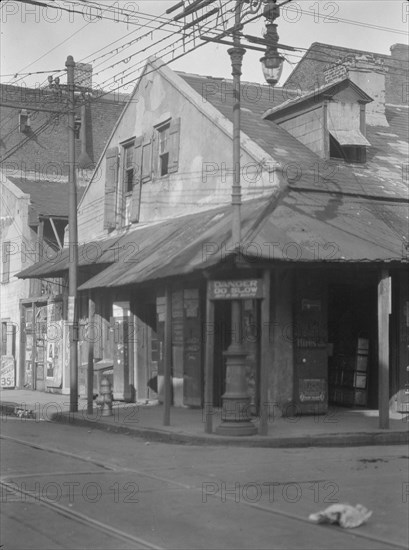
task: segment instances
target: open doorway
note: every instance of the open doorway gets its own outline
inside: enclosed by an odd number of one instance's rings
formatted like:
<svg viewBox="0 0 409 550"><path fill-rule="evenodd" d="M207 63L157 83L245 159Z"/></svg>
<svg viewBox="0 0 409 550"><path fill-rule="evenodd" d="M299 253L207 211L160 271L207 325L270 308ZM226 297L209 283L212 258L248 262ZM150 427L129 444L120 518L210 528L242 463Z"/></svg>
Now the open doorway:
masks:
<svg viewBox="0 0 409 550"><path fill-rule="evenodd" d="M376 409L378 405L378 375L377 352L377 300L376 285L333 284L329 286L328 317L329 366L328 379L330 404L352 407L363 407Z"/></svg>

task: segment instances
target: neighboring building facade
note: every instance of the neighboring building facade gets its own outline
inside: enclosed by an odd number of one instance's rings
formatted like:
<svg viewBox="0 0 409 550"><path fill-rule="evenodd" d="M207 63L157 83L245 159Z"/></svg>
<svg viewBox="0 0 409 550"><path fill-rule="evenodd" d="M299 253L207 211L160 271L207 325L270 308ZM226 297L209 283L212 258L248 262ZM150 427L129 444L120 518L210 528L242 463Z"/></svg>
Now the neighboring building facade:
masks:
<svg viewBox="0 0 409 550"><path fill-rule="evenodd" d="M2 387L24 386L33 389L44 390L48 387L61 385L62 352L58 353L58 344L53 344L58 354L49 350L49 365L47 373L47 331L50 338L50 317L62 325L62 305L63 285L60 279L24 280L18 279L15 275L24 268L45 258L51 262L61 252L64 242L64 231L68 221L68 192L66 184L53 182L28 180L2 174L1 187L1 243L1 287L2 359L9 364L7 377L2 371ZM9 368L12 360L14 369ZM54 309L60 310L56 315Z"/></svg>
<svg viewBox="0 0 409 550"><path fill-rule="evenodd" d="M68 222L68 152L67 103L65 87L55 85L51 88L30 88L6 85L0 85L1 133L0 138L1 184L1 307L3 371L1 385L7 387L19 386L42 390L61 390L63 384L62 353L56 338L46 344L48 327L53 322L62 324L64 284L62 280L38 280L30 282L15 278L18 272L43 258L55 259L64 245L64 237ZM81 197L84 186L91 178L95 164L125 103L126 96L103 95L92 92L90 78L85 79L88 87L84 88L84 73L78 72L84 94L79 96L75 119L78 197ZM90 77L90 66L85 65L86 72ZM48 350L48 367L46 355Z"/></svg>
<svg viewBox="0 0 409 550"><path fill-rule="evenodd" d="M66 86L58 85L33 88L0 84L0 111L2 122L0 140L0 161L3 172L7 175L35 180L66 182L68 175L68 160L67 99ZM90 87L84 88L83 72L78 80L78 89L83 91L83 95L77 94L77 105L75 115L75 123L77 171L78 184L83 187L88 181L113 127L121 113L128 97L123 94L104 94L91 89L92 66L76 64L83 67L89 75L86 82Z"/></svg>
<svg viewBox="0 0 409 550"><path fill-rule="evenodd" d="M220 405L225 386L224 352L237 331L230 321L230 301L221 299L215 289L245 285L242 313L249 393L256 412L266 404L260 401L267 370L267 402L284 414L326 412L330 403L407 411L408 318L409 314L408 263L408 182L402 179L402 167L407 161L407 108L402 104L392 107L382 103L383 78L373 77L380 87L378 96L356 83L351 72L302 96L295 92L242 83L242 239L239 251L231 241L232 129L232 82L193 75L176 74L156 60L150 60L137 85L133 97L118 122L79 205L80 316L85 326L81 345L90 345L94 365L112 369L114 398L128 401L149 399L157 394L148 382L158 376L158 392L161 400L164 349L171 349L174 404L189 406ZM69 260L67 254L51 269L43 263L21 274L28 277L65 274ZM86 360L81 363L80 385L85 392ZM209 404L208 369L212 365L211 399ZM383 111L373 116L372 104Z"/></svg>

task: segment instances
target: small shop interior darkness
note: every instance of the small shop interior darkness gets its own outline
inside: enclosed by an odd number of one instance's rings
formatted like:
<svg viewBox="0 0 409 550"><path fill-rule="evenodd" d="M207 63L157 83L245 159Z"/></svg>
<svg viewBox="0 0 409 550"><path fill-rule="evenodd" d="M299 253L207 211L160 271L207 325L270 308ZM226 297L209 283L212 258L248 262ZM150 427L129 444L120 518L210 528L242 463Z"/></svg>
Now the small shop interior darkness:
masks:
<svg viewBox="0 0 409 550"><path fill-rule="evenodd" d="M328 375L329 404L351 407L364 407L374 409L378 408L377 326L377 285L343 284L338 284L329 285L328 308L328 340L329 344Z"/></svg>

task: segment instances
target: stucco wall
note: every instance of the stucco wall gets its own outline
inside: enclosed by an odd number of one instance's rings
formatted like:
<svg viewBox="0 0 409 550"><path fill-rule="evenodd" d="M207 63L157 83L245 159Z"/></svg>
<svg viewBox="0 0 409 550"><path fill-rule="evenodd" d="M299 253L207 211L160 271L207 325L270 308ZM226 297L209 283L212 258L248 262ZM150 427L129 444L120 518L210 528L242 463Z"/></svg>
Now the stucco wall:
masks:
<svg viewBox="0 0 409 550"><path fill-rule="evenodd" d="M155 178L143 184L141 198L141 208L140 223L191 213L231 202L232 168L232 140L230 136L231 126L221 114L207 104L179 77L172 72L172 78L158 71L152 72L148 70L148 74L141 80L137 89L110 141L109 148L113 147L130 138L153 134L154 126L170 118L181 118L179 165L177 173ZM102 159L79 207L78 217L79 237L80 242L101 237L106 234L103 228L104 201L105 161ZM260 160L242 147L242 191L244 199L271 193L277 182L273 182L270 174L260 170Z"/></svg>
<svg viewBox="0 0 409 550"><path fill-rule="evenodd" d="M9 282L0 284L1 320L14 322L16 329L16 341L15 345L16 355L16 366L17 386L21 383L19 379L19 356L20 322L19 299L28 297L30 281L15 278L15 274L27 267L33 262L25 256L27 260L22 264L22 253L25 245L29 251L34 245L36 234L27 225L29 196L23 193L17 188L6 180L1 183L1 193L2 197L1 212L1 243L10 242L8 249L8 254L10 262L10 275ZM0 264L2 274L3 266L3 246L1 246L0 255L1 253Z"/></svg>

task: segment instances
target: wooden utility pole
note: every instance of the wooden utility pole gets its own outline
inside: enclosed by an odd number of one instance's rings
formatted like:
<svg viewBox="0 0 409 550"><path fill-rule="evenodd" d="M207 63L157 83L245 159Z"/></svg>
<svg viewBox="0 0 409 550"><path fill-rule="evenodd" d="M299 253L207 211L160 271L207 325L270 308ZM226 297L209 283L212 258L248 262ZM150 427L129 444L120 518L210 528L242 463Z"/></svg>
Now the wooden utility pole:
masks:
<svg viewBox="0 0 409 550"><path fill-rule="evenodd" d="M78 325L77 320L78 316L77 307L77 276L78 254L77 207L76 173L75 160L75 92L74 73L75 63L72 56L68 56L66 61L67 73L68 109L68 139L69 161L69 262L69 285L68 308L68 322L70 326L70 412L78 412Z"/></svg>

